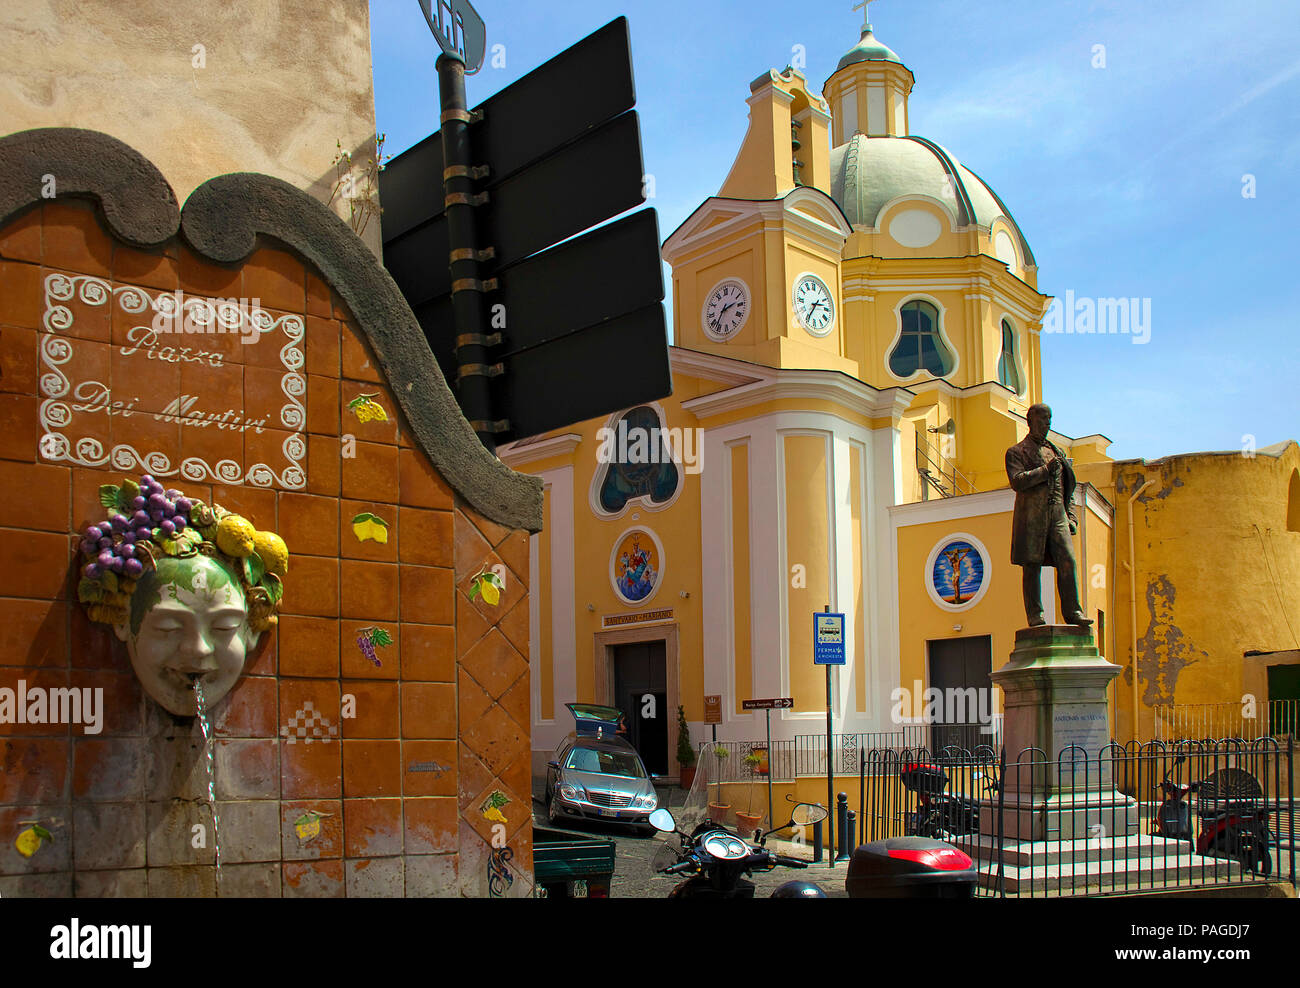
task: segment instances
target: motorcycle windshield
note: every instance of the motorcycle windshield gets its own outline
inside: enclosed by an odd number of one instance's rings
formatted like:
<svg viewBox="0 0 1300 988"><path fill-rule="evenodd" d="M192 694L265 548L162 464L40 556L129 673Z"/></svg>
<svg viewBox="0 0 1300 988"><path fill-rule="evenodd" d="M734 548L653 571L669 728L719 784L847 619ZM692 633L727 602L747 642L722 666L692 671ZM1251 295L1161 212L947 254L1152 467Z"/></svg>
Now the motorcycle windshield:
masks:
<svg viewBox="0 0 1300 988"><path fill-rule="evenodd" d="M695 778L682 807L672 810L679 830L688 834L693 832L698 825L708 819L708 805L710 801L711 783L717 776L716 769L712 770L715 759L710 745L702 744L697 754Z"/></svg>
<svg viewBox="0 0 1300 988"><path fill-rule="evenodd" d="M758 820L758 827L768 826L765 763L756 757L746 761L746 750L727 748L727 756L720 757L712 744L703 743L697 754L695 779L682 808L673 810L680 830L690 833L700 824L711 819L751 839L755 826L738 819L737 813L752 813ZM710 804L716 808L710 813Z"/></svg>

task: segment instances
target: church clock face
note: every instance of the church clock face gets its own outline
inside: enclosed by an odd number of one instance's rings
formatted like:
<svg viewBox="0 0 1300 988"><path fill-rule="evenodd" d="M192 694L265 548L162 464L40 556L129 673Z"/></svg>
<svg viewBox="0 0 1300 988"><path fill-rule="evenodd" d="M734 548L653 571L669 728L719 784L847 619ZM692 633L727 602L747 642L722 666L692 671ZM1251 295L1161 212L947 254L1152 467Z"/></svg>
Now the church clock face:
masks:
<svg viewBox="0 0 1300 988"><path fill-rule="evenodd" d="M835 311L830 290L820 278L811 274L806 274L799 277L794 286L793 293L793 308L798 321L810 334L820 337L826 336L833 328Z"/></svg>
<svg viewBox="0 0 1300 988"><path fill-rule="evenodd" d="M715 341L724 342L734 337L747 321L750 309L750 299L748 287L738 279L730 278L722 281L707 296L702 313L702 324L707 335Z"/></svg>

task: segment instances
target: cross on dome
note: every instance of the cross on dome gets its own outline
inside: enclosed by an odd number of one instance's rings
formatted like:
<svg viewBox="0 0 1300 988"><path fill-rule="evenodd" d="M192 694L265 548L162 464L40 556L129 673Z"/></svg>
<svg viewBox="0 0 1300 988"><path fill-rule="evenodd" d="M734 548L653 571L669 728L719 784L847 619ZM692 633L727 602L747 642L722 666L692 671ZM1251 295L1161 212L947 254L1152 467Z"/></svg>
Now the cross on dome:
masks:
<svg viewBox="0 0 1300 988"><path fill-rule="evenodd" d="M863 30L864 33L871 31L872 26L869 20L869 4L877 0L861 0L863 1L853 6L853 11L862 10L864 19Z"/></svg>

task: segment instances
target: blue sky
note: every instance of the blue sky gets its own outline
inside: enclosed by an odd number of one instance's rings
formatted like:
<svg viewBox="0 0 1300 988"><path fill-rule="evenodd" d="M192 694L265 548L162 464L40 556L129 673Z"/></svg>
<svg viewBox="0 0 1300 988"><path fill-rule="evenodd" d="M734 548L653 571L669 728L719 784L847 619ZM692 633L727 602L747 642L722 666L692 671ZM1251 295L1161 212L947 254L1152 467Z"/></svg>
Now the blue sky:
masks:
<svg viewBox="0 0 1300 988"><path fill-rule="evenodd" d="M1054 407L1054 426L1068 435L1105 434L1117 459L1240 447L1249 435L1261 446L1300 435L1300 98L1300 23L1293 1L1257 0L1242 4L1145 0L1138 2L875 0L870 11L877 38L895 50L917 78L910 104L911 132L939 142L998 191L1026 235L1039 263L1039 290L1053 296L1150 298L1150 342L1141 346L1125 335L1044 335L1044 398ZM506 67L485 67L467 83L472 106L620 14L629 18L646 169L654 178L661 233L665 237L721 186L746 130L748 83L769 68L783 68L802 44L808 79L819 87L858 38L862 18L849 1L792 3L775 0L649 0L536 2L475 0L488 26L488 45L505 45ZM437 130L436 44L415 0L371 0L376 116L389 153L398 153ZM1093 67L1095 45L1105 45L1105 68ZM1254 199L1242 196L1246 175L1254 176Z"/></svg>

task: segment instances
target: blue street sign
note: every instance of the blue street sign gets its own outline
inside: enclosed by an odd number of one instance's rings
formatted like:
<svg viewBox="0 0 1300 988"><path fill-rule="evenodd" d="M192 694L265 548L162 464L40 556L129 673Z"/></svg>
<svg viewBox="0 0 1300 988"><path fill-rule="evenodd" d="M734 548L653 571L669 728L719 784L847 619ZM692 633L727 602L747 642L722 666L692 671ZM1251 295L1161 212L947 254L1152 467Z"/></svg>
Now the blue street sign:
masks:
<svg viewBox="0 0 1300 988"><path fill-rule="evenodd" d="M846 665L845 639L844 630L845 614L839 613L815 612L813 633L814 651L814 663L822 665Z"/></svg>

